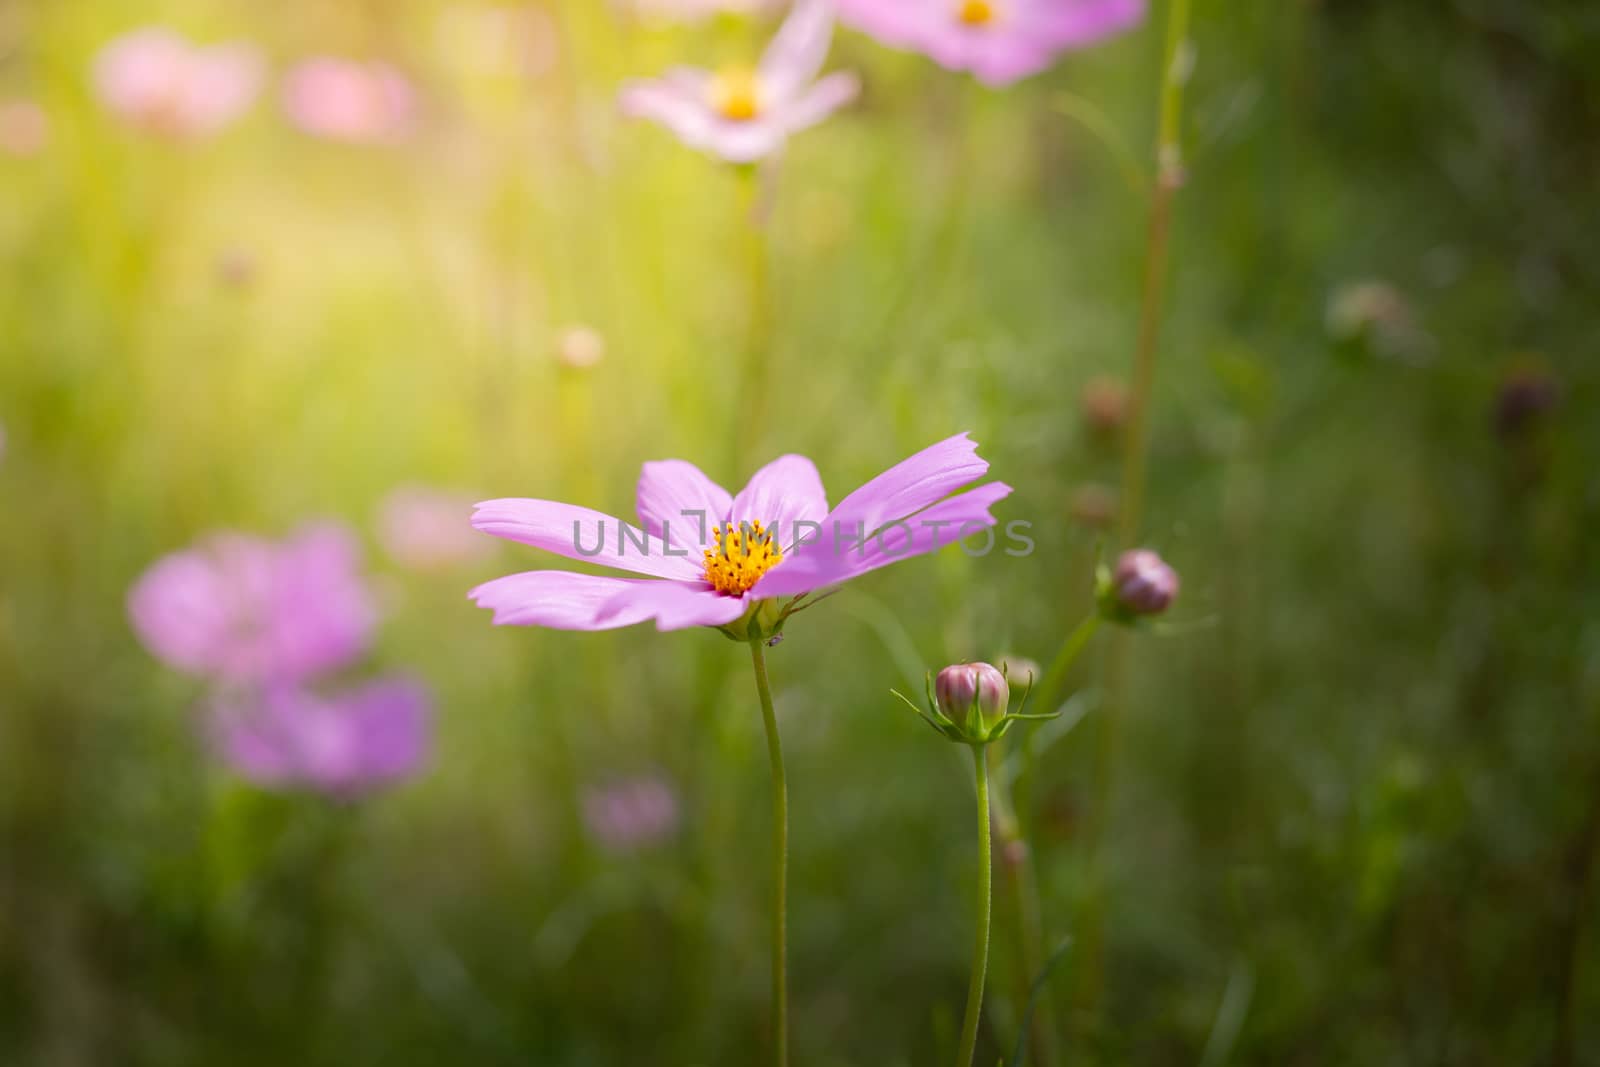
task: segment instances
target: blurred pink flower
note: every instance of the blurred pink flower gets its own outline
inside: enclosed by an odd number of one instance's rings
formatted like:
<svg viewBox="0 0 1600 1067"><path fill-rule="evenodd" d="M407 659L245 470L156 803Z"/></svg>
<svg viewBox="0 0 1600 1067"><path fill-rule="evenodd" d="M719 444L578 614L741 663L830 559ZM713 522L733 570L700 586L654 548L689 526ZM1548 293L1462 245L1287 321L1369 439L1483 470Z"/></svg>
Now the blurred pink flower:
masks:
<svg viewBox="0 0 1600 1067"><path fill-rule="evenodd" d="M659 777L647 777L584 790L582 812L584 824L590 835L602 846L619 851L631 850L660 842L676 832L680 819L678 795L669 783Z"/></svg>
<svg viewBox="0 0 1600 1067"><path fill-rule="evenodd" d="M306 525L282 543L230 532L213 535L196 546L159 559L133 586L127 603L133 627L148 649L174 669L227 682L289 682L346 665L366 652L378 617L374 598L360 570L360 552L352 534L341 525Z"/></svg>
<svg viewBox="0 0 1600 1067"><path fill-rule="evenodd" d="M427 760L431 740L429 695L424 687L409 679L389 677L327 696L292 686L270 686L263 691L229 694L212 702L209 734L216 754L235 772L258 785L282 788L306 788L347 798L416 773Z"/></svg>
<svg viewBox="0 0 1600 1067"><path fill-rule="evenodd" d="M859 94L859 80L853 73L837 72L815 81L828 54L833 28L832 0L799 0L755 69L737 66L716 73L692 67L675 67L658 79L625 83L619 101L626 116L649 119L667 127L689 146L737 163L752 162L780 151L789 136L822 121Z"/></svg>
<svg viewBox="0 0 1600 1067"><path fill-rule="evenodd" d="M472 497L423 487L408 486L396 489L387 495L380 507L377 526L379 540L387 554L398 564L417 571L439 571L493 556L494 545L477 534L464 519L472 512Z"/></svg>
<svg viewBox="0 0 1600 1067"><path fill-rule="evenodd" d="M235 43L198 48L170 30L149 27L122 36L103 48L94 62L93 77L97 93L107 107L130 124L150 133L179 139L213 134L242 113L256 98L263 76L263 63L258 52L249 45Z"/></svg>
<svg viewBox="0 0 1600 1067"><path fill-rule="evenodd" d="M416 99L410 83L400 72L388 64L321 57L302 62L287 74L283 92L284 107L291 121L303 131L325 139L357 143L380 143L401 140L413 130L416 114Z"/></svg>
<svg viewBox="0 0 1600 1067"><path fill-rule="evenodd" d="M1146 14L1146 0L839 0L839 20L888 46L922 52L947 69L968 71L987 86L1003 86L1047 69L1062 51L1088 46L1140 24Z"/></svg>
<svg viewBox="0 0 1600 1067"><path fill-rule="evenodd" d="M49 124L47 115L35 102L27 100L0 101L0 153L20 158L33 157L44 149L49 137Z"/></svg>

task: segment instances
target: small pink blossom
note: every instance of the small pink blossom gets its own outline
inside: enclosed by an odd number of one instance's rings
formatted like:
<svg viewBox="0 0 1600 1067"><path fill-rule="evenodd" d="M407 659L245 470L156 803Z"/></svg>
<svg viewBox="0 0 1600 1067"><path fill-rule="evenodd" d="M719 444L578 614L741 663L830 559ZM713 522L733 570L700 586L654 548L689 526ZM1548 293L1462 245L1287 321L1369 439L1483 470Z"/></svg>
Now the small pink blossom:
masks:
<svg viewBox="0 0 1600 1067"><path fill-rule="evenodd" d="M617 851L626 851L657 843L671 836L679 827L680 815L677 793L666 780L656 777L646 777L587 789L582 798L582 812L584 824L590 835L602 846Z"/></svg>
<svg viewBox="0 0 1600 1067"><path fill-rule="evenodd" d="M97 93L106 107L131 125L149 133L182 140L215 133L245 111L259 92L265 67L259 53L250 45L235 43L204 47L193 45L179 35L163 28L146 28L121 36L103 49L94 61L93 80Z"/></svg>
<svg viewBox="0 0 1600 1067"><path fill-rule="evenodd" d="M388 494L381 505L377 525L378 538L387 554L401 566L418 571L439 571L485 559L493 554L494 545L477 534L463 519L472 512L472 497L421 487L409 486L397 489Z"/></svg>
<svg viewBox="0 0 1600 1067"><path fill-rule="evenodd" d="M833 17L832 0L799 0L754 69L737 67L715 72L689 67L673 68L656 80L628 82L621 91L620 104L625 115L652 120L668 128L687 145L735 163L750 163L780 151L790 135L817 124L857 96L861 85L854 73L838 72L817 79L831 44Z"/></svg>
<svg viewBox="0 0 1600 1067"><path fill-rule="evenodd" d="M891 47L921 52L948 69L971 72L978 80L989 86L1003 86L1048 69L1064 51L1090 46L1140 24L1147 13L1145 0L839 0L840 21Z"/></svg>
<svg viewBox="0 0 1600 1067"><path fill-rule="evenodd" d="M378 615L372 593L360 569L360 552L352 534L340 525L306 525L282 543L234 533L214 534L192 548L162 558L140 577L129 594L128 609L135 632L154 655L179 671L231 683L297 680L347 665L367 650Z"/></svg>
<svg viewBox="0 0 1600 1067"><path fill-rule="evenodd" d="M210 736L215 753L237 774L259 785L276 788L303 788L347 798L415 774L426 762L430 745L430 703L427 691L417 682L401 678L384 678L330 696L293 686L270 686L263 690L230 693L215 699L210 708Z"/></svg>
<svg viewBox="0 0 1600 1067"><path fill-rule="evenodd" d="M416 118L416 98L410 83L396 68L381 62L368 63L321 56L301 63L286 75L283 97L285 111L293 123L305 132L324 139L356 143L383 143L401 140L412 132Z"/></svg>
<svg viewBox="0 0 1600 1067"><path fill-rule="evenodd" d="M38 155L44 148L48 140L50 128L47 114L35 103L28 100L0 101L0 153L19 158L28 158Z"/></svg>

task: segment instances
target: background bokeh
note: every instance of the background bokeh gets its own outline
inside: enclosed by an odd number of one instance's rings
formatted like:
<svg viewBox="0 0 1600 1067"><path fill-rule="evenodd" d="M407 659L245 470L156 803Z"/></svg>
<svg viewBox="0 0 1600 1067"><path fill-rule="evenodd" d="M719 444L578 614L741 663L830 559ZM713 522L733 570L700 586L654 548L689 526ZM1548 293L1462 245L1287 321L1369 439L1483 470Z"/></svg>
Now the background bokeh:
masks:
<svg viewBox="0 0 1600 1067"><path fill-rule="evenodd" d="M793 624L769 659L788 748L792 812L791 954L796 1063L921 1065L949 1057L965 984L972 872L969 767L888 697L945 662L1014 653L1046 661L1087 608L1099 530L1084 485L1117 483L1116 447L1083 416L1084 384L1131 368L1144 258L1151 160L1164 4L1144 27L1001 92L841 31L829 65L863 73L862 101L792 143L770 188L770 387L754 447L736 447L753 246L738 174L615 112L622 78L755 51L768 29L727 15L684 27L641 26L578 0L533 7L515 48L474 6L422 2L15 0L0 4L0 100L36 100L50 124L37 152L0 155L0 1056L4 1064L750 1064L764 1061L767 773L745 652L713 632L495 630L464 594L481 579L550 563L519 546L420 574L379 547L379 509L395 487L561 498L628 515L640 462L681 455L732 485L784 450L815 457L834 499L918 447L971 429L1038 544L1031 557L941 555L877 572ZM1583 0L1198 4L1169 297L1159 352L1144 533L1185 577L1170 629L1134 635L1108 808L1097 803L1103 637L1075 672L1077 726L1036 751L1024 793L1050 947L1100 913L1104 943L1063 960L1050 987L1070 1062L1114 1064L1600 1064L1600 648L1596 193L1600 180L1600 12ZM418 674L434 692L436 744L427 773L353 804L254 789L210 760L195 723L199 689L149 656L126 621L126 589L152 561L219 527L278 536L315 517L362 529L387 610L375 664ZM209 139L177 144L127 129L91 93L92 56L113 36L155 21L202 40L249 38L281 69L312 53L386 58L415 82L421 115L410 138L380 146L320 142L284 121L274 81L243 120ZM638 842L607 838L583 798L637 780L667 784L675 809ZM1000 937L980 1062L1009 1052L1019 1006L1013 945ZM1521 421L1496 416L1507 381L1552 382L1560 402ZM573 325L603 337L605 358L583 370L557 359Z"/></svg>

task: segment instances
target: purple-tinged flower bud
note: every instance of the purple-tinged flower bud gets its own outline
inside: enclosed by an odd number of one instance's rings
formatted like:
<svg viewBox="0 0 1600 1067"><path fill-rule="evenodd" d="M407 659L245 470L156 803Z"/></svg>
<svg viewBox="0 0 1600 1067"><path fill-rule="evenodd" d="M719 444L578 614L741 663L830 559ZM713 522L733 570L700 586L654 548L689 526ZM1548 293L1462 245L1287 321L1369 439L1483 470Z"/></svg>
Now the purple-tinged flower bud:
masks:
<svg viewBox="0 0 1600 1067"><path fill-rule="evenodd" d="M1009 687L1004 674L997 668L987 663L977 662L949 666L940 671L935 681L935 697L939 710L965 733L984 735L1006 715L1009 703ZM982 723L970 723L970 715L975 703Z"/></svg>
<svg viewBox="0 0 1600 1067"><path fill-rule="evenodd" d="M1558 405L1561 395L1560 385L1551 375L1536 367L1522 367L1510 372L1502 382L1496 396L1494 410L1494 422L1497 431L1504 440L1524 435L1547 413Z"/></svg>
<svg viewBox="0 0 1600 1067"><path fill-rule="evenodd" d="M1177 596L1180 586L1179 575L1155 552L1148 549L1134 549L1122 553L1112 573L1110 591L1116 608L1125 614L1134 616L1158 614L1166 610Z"/></svg>

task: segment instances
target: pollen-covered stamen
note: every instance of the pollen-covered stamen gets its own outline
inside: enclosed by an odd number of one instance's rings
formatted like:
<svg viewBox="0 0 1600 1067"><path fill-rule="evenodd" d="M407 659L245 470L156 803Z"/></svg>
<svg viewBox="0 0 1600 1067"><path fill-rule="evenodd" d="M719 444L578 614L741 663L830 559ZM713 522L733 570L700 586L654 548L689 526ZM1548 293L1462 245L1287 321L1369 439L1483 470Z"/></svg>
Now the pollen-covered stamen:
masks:
<svg viewBox="0 0 1600 1067"><path fill-rule="evenodd" d="M994 20L996 13L992 0L960 0L957 12L957 16L960 22L969 26L985 26Z"/></svg>
<svg viewBox="0 0 1600 1067"><path fill-rule="evenodd" d="M735 524L730 522L712 530L714 548L703 551L705 580L719 592L731 596L741 596L756 584L764 573L782 561L783 556L774 540L774 532L768 530L759 522Z"/></svg>
<svg viewBox="0 0 1600 1067"><path fill-rule="evenodd" d="M757 72L747 67L730 67L719 72L712 79L709 89L710 105L724 118L735 121L749 121L759 116L763 109L762 89Z"/></svg>

